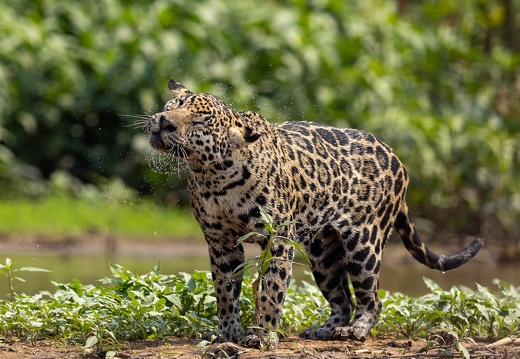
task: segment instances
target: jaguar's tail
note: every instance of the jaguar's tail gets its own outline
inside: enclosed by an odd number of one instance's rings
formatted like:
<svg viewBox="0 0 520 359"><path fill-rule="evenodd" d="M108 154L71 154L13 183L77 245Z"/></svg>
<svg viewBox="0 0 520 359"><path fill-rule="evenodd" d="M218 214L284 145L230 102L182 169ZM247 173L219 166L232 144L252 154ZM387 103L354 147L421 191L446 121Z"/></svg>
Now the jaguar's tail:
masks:
<svg viewBox="0 0 520 359"><path fill-rule="evenodd" d="M439 255L430 251L420 239L410 218L406 204L404 204L397 216L394 225L398 234L406 248L413 256L416 260L430 268L442 271L448 271L457 268L465 263L477 254L484 244L484 239L480 238L475 239L466 247L454 253L445 255Z"/></svg>

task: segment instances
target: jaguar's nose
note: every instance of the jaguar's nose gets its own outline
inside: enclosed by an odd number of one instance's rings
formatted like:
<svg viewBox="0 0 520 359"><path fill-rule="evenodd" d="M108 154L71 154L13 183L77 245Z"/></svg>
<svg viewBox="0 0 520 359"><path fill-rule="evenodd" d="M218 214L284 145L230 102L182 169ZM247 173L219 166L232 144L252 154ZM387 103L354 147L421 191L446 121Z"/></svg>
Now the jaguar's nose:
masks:
<svg viewBox="0 0 520 359"><path fill-rule="evenodd" d="M160 115L159 120L159 125L162 130L168 132L175 132L177 129L175 125L173 124L167 119L165 115Z"/></svg>
<svg viewBox="0 0 520 359"><path fill-rule="evenodd" d="M171 123L168 119L166 115L164 114L158 113L160 114L156 114L151 117L148 126L148 131L155 134L159 133L163 131L168 132L174 132L177 130L176 126Z"/></svg>

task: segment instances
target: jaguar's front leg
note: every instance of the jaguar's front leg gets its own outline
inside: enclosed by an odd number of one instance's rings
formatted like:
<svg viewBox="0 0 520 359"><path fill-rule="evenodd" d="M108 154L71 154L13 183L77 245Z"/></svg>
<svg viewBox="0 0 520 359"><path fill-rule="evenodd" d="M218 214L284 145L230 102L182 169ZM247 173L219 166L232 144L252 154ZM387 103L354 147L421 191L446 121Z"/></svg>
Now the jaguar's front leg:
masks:
<svg viewBox="0 0 520 359"><path fill-rule="evenodd" d="M220 241L207 238L212 275L215 289L219 319L219 324L217 342L228 341L232 341L237 343L244 337L244 330L240 320L240 310L239 299L242 282L242 274L234 274L233 272L238 266L244 262L244 251L242 245L236 245L232 242L224 243ZM207 336L211 336L210 332Z"/></svg>
<svg viewBox="0 0 520 359"><path fill-rule="evenodd" d="M257 291L255 294L255 312L254 325L252 330L248 331L245 338L242 342L243 346L260 348L265 347L269 349L275 349L278 345L277 336L275 332L279 327L282 313L282 309L289 285L291 277L294 254L294 248L290 245L276 243L271 248L272 257L267 270L261 278L259 287L252 290Z"/></svg>

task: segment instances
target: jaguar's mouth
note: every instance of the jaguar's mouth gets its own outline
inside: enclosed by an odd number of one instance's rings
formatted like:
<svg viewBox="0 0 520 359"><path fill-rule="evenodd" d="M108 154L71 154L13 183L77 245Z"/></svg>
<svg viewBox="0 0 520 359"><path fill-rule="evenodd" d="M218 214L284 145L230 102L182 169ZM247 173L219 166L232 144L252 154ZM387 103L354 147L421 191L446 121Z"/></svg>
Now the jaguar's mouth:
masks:
<svg viewBox="0 0 520 359"><path fill-rule="evenodd" d="M186 159L190 155L192 151L186 147L179 143L172 143L166 144L159 133L151 133L149 142L152 148L156 151L172 155L173 156Z"/></svg>
<svg viewBox="0 0 520 359"><path fill-rule="evenodd" d="M154 150L161 152L165 151L166 147L160 135L160 133L156 133L152 132L150 135L149 143Z"/></svg>

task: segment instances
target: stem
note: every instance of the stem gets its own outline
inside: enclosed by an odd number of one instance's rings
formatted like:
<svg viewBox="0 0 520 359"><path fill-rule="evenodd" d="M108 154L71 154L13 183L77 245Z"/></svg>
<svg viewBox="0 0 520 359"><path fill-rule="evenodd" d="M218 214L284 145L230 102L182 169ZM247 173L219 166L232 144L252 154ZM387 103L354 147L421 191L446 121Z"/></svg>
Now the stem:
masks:
<svg viewBox="0 0 520 359"><path fill-rule="evenodd" d="M12 302L14 301L14 297L15 293L14 292L13 279L11 271L11 270L10 266L7 271L8 282L10 291L10 301Z"/></svg>

